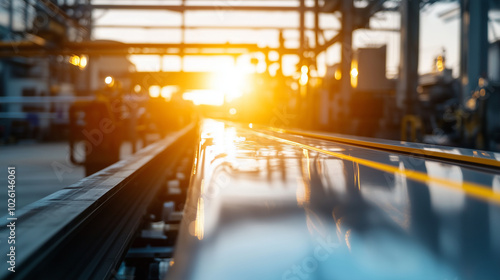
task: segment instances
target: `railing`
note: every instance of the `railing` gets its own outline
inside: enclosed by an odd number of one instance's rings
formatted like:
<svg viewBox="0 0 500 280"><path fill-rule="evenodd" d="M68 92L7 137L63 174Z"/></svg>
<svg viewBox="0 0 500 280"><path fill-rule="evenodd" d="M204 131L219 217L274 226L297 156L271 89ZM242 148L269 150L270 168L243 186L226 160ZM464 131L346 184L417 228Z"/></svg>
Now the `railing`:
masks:
<svg viewBox="0 0 500 280"><path fill-rule="evenodd" d="M36 202L16 211L15 215L17 219L15 223L16 241L15 245L10 245L3 241L0 246L2 252L8 252L11 246L16 246L15 265L15 274L5 269L0 272L0 279L104 279L110 277L126 252L142 219L150 203L166 178L169 169L173 166L183 150L195 139L195 123L151 145L132 156ZM1 221L0 236L9 236L11 230L6 226L11 222L6 215ZM9 257L3 254L4 265Z"/></svg>

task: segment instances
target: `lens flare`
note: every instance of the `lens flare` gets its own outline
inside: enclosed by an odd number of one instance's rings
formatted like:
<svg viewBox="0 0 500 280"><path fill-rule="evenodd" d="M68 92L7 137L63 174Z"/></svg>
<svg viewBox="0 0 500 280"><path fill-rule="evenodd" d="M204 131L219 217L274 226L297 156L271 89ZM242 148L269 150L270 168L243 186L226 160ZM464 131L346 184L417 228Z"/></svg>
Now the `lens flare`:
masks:
<svg viewBox="0 0 500 280"><path fill-rule="evenodd" d="M229 102L242 96L246 86L246 74L243 70L238 67L229 67L229 68L216 72L214 76L213 89L219 91L223 93L227 102Z"/></svg>

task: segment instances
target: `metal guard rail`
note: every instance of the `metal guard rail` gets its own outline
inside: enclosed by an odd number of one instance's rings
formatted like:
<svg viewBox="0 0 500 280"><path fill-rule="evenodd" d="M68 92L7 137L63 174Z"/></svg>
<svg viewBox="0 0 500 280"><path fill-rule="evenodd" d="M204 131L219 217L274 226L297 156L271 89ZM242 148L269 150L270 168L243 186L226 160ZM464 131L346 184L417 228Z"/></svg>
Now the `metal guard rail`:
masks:
<svg viewBox="0 0 500 280"><path fill-rule="evenodd" d="M175 158L183 148L190 143L189 139L195 139L196 125L193 123L183 129L145 148L134 155L73 184L21 209L16 210L16 272L12 273L6 269L0 272L0 279L105 279L112 276L130 244L148 206L166 176L168 166L175 162ZM9 231L7 217L3 217L1 221L0 236L9 236ZM1 241L0 246L2 252L6 252L11 245ZM7 258L3 253L4 264Z"/></svg>

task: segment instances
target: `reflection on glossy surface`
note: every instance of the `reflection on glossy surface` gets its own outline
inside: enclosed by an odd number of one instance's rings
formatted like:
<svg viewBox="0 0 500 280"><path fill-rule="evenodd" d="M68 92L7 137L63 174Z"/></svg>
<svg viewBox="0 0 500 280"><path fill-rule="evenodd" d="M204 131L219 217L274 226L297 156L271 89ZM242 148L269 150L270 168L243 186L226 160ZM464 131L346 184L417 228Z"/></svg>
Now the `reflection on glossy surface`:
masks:
<svg viewBox="0 0 500 280"><path fill-rule="evenodd" d="M197 215L195 225L195 236L200 240L202 240L204 235L204 207L203 198L199 198L198 200L197 209Z"/></svg>
<svg viewBox="0 0 500 280"><path fill-rule="evenodd" d="M277 132L266 132L207 119L202 126L200 145L173 263L166 279L500 279L500 269L497 263L500 256L500 201L487 198L499 196L500 176L490 172L414 157L362 148L299 136L284 135ZM485 196L473 197L475 191L485 191Z"/></svg>

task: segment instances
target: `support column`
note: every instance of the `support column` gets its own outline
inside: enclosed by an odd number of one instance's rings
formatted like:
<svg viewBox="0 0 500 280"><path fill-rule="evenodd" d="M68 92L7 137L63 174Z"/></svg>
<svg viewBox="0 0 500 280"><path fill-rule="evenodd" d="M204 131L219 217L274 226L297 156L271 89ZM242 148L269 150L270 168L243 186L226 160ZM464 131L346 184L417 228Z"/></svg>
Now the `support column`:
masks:
<svg viewBox="0 0 500 280"><path fill-rule="evenodd" d="M299 17L299 49L300 55L299 53L300 59L300 63L299 61L300 67L304 62L304 52L306 48L305 43L305 0L300 0Z"/></svg>
<svg viewBox="0 0 500 280"><path fill-rule="evenodd" d="M14 0L9 0L9 4L8 9L9 7L9 13L8 24L9 34L8 36L10 40L13 40L14 36L13 35L14 30L13 26L14 16Z"/></svg>
<svg viewBox="0 0 500 280"><path fill-rule="evenodd" d="M354 12L353 0L342 0L342 26L341 35L342 39L341 44L341 74L342 72L341 81L341 104L340 108L345 116L349 115L350 111L348 107L351 93L350 70L351 72L352 55L353 51L352 46L352 35L354 28L353 22Z"/></svg>
<svg viewBox="0 0 500 280"><path fill-rule="evenodd" d="M316 50L319 46L319 36L320 30L319 23L320 9L319 0L315 0L314 5L314 31L315 44L314 46ZM316 51L314 55L315 57L315 61L317 56L317 55Z"/></svg>
<svg viewBox="0 0 500 280"><path fill-rule="evenodd" d="M84 79L86 82L84 87L85 95L90 95L93 89L92 88L92 65L94 64L93 59L97 57L93 57L90 55L88 55L88 59L86 69L85 67L84 72L86 76ZM87 21L87 32L85 40L90 41L92 40L92 34L93 26L94 24L92 14L93 16L93 9L91 9L91 1L89 0L86 3L86 13Z"/></svg>
<svg viewBox="0 0 500 280"><path fill-rule="evenodd" d="M181 44L184 44L185 42L185 11L183 8L181 15ZM183 54L184 49L182 48L180 51L180 72L183 72L184 70L184 52ZM185 0L182 0L181 6L184 7L185 5Z"/></svg>
<svg viewBox="0 0 500 280"><path fill-rule="evenodd" d="M488 1L480 0L461 0L461 58L460 74L462 87L462 96L461 101L464 102L471 96L471 92L478 86L478 81L481 77L486 78L488 67L488 48L489 44L488 39Z"/></svg>
<svg viewBox="0 0 500 280"><path fill-rule="evenodd" d="M417 102L417 91L419 75L418 74L419 48L419 36L420 14L420 0L403 0L400 7L401 17L401 52L397 93L396 100L398 109L402 110L404 115L409 115L416 114Z"/></svg>

